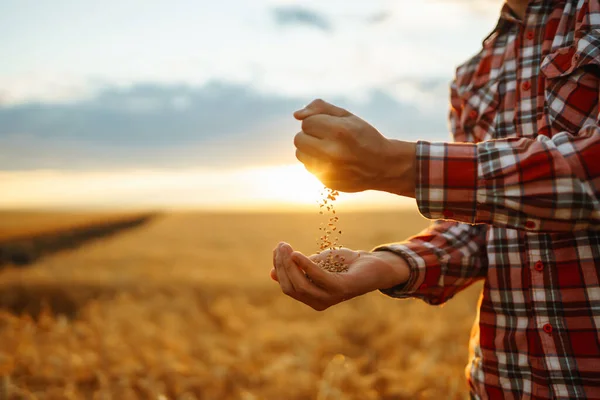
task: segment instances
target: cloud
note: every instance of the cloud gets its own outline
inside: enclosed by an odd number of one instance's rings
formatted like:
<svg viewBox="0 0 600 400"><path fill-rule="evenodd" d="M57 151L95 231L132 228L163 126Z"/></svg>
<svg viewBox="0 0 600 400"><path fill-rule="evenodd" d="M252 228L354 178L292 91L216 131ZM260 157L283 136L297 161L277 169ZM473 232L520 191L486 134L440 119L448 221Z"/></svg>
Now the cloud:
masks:
<svg viewBox="0 0 600 400"><path fill-rule="evenodd" d="M367 24L371 25L375 25L383 23L390 20L393 16L393 12L384 10L368 16L364 19Z"/></svg>
<svg viewBox="0 0 600 400"><path fill-rule="evenodd" d="M306 26L322 30L323 31L328 32L333 30L332 24L328 18L312 10L297 6L280 6L272 9L273 16L276 22L281 26L288 26L293 25Z"/></svg>
<svg viewBox="0 0 600 400"><path fill-rule="evenodd" d="M191 167L233 167L295 162L292 137L301 127L291 116L292 112L312 99L262 93L250 86L219 82L213 82L202 86L144 84L126 88L108 87L92 97L68 103L29 103L0 107L0 170L61 169L65 170L88 169ZM410 140L447 138L444 106L423 109L409 98L404 101L390 92L374 88L364 101L359 101L341 97L328 99L366 119L387 136ZM423 96L436 96L437 86L427 82L413 88L416 94L420 90ZM439 104L446 104L445 94Z"/></svg>

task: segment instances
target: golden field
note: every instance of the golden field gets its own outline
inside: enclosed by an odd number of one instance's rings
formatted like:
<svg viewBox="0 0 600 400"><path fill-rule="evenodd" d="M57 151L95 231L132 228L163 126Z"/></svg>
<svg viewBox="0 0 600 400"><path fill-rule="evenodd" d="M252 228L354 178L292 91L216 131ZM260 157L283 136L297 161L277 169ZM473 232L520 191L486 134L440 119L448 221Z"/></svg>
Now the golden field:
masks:
<svg viewBox="0 0 600 400"><path fill-rule="evenodd" d="M319 222L324 219L314 214L212 214L179 213L161 216L142 226L111 237L95 241L77 249L45 257L28 269L0 269L0 399L243 399L315 399L319 400L418 399L464 399L467 393L464 375L468 340L480 287L472 287L442 307L431 307L417 300L398 301L374 292L319 313L281 294L278 285L269 279L273 247L282 239L306 254L316 251ZM339 225L344 232L339 241L348 248L369 249L380 243L401 240L429 225L414 210L389 213L341 213Z"/></svg>

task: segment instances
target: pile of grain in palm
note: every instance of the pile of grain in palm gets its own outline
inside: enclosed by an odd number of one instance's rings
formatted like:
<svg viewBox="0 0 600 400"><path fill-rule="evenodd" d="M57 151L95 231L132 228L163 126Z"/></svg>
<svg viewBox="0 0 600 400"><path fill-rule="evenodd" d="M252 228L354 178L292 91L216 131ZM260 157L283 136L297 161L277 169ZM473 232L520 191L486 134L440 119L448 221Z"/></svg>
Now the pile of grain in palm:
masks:
<svg viewBox="0 0 600 400"><path fill-rule="evenodd" d="M317 265L324 270L335 273L348 272L348 265L344 262L345 258L333 253L335 249L339 250L343 246L339 245L339 239L337 235L341 235L342 231L338 229L339 218L334 207L334 203L339 195L338 191L329 188L325 188L321 195L322 199L318 202L320 209L320 214L328 217L327 224L322 223L320 227L321 235L317 241L319 248L318 254L324 251L330 250L326 258L318 262Z"/></svg>

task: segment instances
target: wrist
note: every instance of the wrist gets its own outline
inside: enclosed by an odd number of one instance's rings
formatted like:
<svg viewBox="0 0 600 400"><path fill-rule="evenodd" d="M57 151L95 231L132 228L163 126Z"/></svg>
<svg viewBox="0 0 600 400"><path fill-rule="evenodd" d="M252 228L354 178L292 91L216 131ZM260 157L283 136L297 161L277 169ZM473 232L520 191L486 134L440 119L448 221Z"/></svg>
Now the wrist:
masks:
<svg viewBox="0 0 600 400"><path fill-rule="evenodd" d="M416 168L416 143L390 139L388 139L388 145L383 160L383 164L385 168L382 173L382 178L379 190L403 196L415 198Z"/></svg>
<svg viewBox="0 0 600 400"><path fill-rule="evenodd" d="M376 251L371 253L372 255L380 260L387 265L389 273L386 273L384 278L380 284L378 289L386 289L406 283L409 279L410 275L410 267L407 261L402 257L390 251Z"/></svg>

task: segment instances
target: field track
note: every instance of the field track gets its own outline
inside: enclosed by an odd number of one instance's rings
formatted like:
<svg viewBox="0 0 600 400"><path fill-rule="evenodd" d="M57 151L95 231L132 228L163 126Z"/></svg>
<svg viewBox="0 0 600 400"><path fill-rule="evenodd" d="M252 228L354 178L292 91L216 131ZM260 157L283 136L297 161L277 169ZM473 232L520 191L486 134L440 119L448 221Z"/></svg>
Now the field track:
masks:
<svg viewBox="0 0 600 400"><path fill-rule="evenodd" d="M111 235L124 230L140 226L156 216L155 214L146 213L134 215L79 215L63 218L58 214L55 218L50 220L41 218L39 225L34 225L35 217L27 214L23 215L23 222L20 226L14 215L5 222L7 226L3 226L0 221L0 266L10 264L21 266L31 264L43 256L63 250L75 248L91 240ZM0 212L0 218L4 217Z"/></svg>

